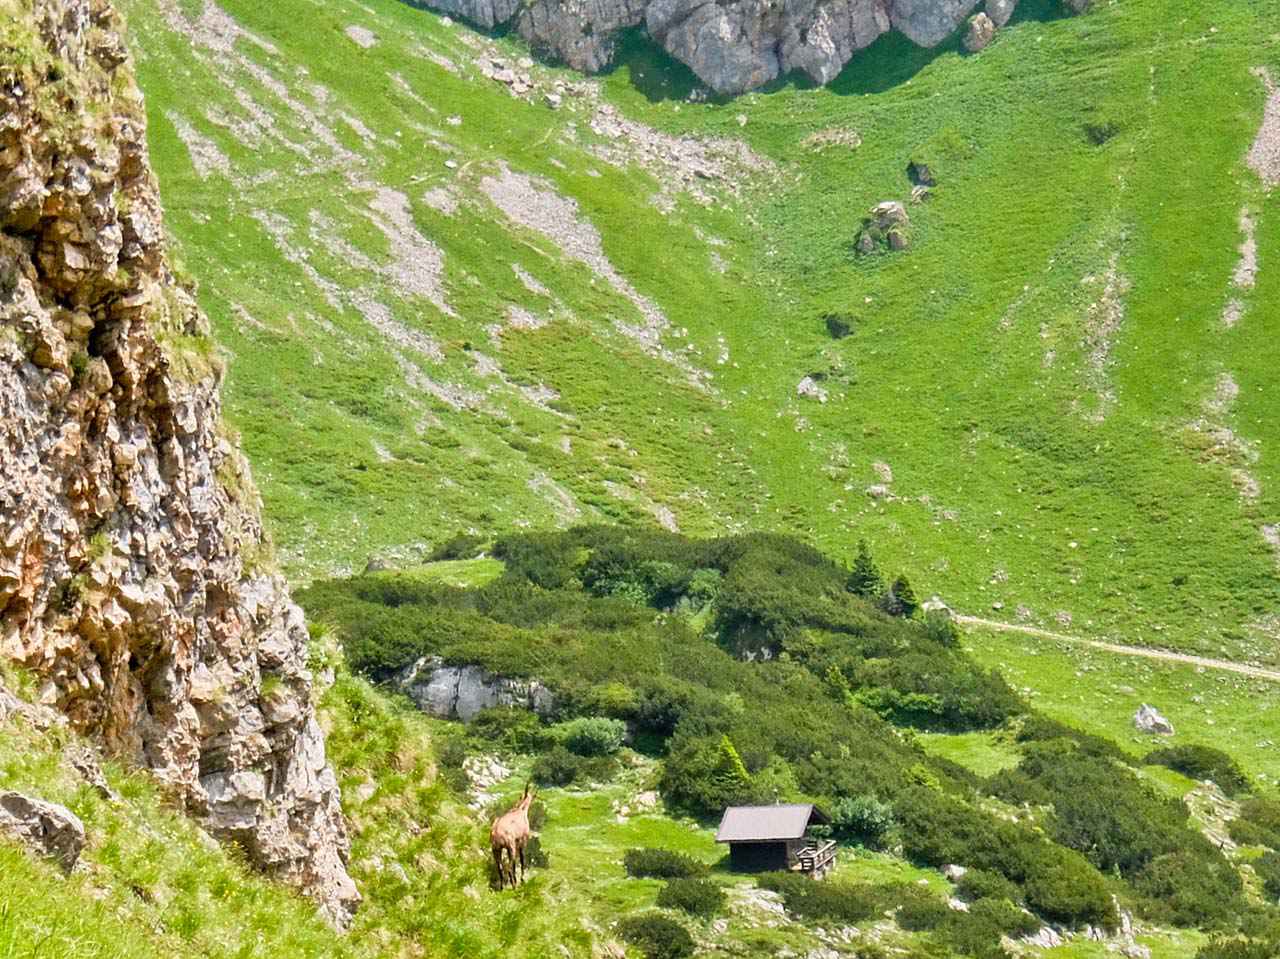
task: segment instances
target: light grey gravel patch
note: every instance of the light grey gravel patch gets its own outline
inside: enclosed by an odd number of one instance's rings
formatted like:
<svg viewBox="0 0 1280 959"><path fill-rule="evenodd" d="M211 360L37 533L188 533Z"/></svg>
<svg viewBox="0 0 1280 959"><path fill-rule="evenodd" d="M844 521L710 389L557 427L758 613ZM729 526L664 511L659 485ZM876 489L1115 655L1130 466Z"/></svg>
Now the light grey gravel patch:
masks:
<svg viewBox="0 0 1280 959"><path fill-rule="evenodd" d="M198 177L204 180L215 174L230 176L231 164L229 159L220 149L214 141L197 131L187 119L175 111L170 110L165 113L187 150L193 166Z"/></svg>
<svg viewBox="0 0 1280 959"><path fill-rule="evenodd" d="M456 315L445 299L442 284L444 263L441 251L420 233L414 223L408 198L404 193L385 186L379 186L370 204L370 209L376 214L372 219L389 241L395 258L390 268L390 276L401 293L421 296L446 315Z"/></svg>
<svg viewBox="0 0 1280 959"><path fill-rule="evenodd" d="M376 34L364 27L357 25L350 25L343 30L347 37L363 49L369 49L377 44L378 38Z"/></svg>
<svg viewBox="0 0 1280 959"><path fill-rule="evenodd" d="M507 306L506 315L506 324L508 328L526 331L535 331L547 325L548 320L537 316L522 307L513 304Z"/></svg>
<svg viewBox="0 0 1280 959"><path fill-rule="evenodd" d="M570 524L581 518L583 511L571 493L544 472L539 471L526 482L530 490L542 496L552 507L561 523Z"/></svg>
<svg viewBox="0 0 1280 959"><path fill-rule="evenodd" d="M1242 208L1239 217L1239 226L1242 237L1241 244L1238 249L1239 257L1232 279L1233 285L1240 289L1249 290L1255 285L1258 268L1258 255L1255 224L1247 208Z"/></svg>
<svg viewBox="0 0 1280 959"><path fill-rule="evenodd" d="M513 270L523 286L533 294L550 298L551 294L549 290L533 276L525 270L518 264L512 263Z"/></svg>
<svg viewBox="0 0 1280 959"><path fill-rule="evenodd" d="M421 198L423 203L430 208L447 216L454 216L459 208L459 201L451 186L440 186L425 191Z"/></svg>
<svg viewBox="0 0 1280 959"><path fill-rule="evenodd" d="M1280 184L1280 90L1270 72L1264 67L1257 67L1252 72L1262 82L1267 98L1261 125L1247 156L1247 163L1269 190Z"/></svg>
<svg viewBox="0 0 1280 959"><path fill-rule="evenodd" d="M652 300L638 292L615 267L604 253L601 237L594 225L581 216L577 202L560 194L548 183L513 171L503 163L498 176L485 177L481 182L481 190L510 220L551 240L567 256L584 264L635 307L644 321L639 325L615 319L614 325L621 333L637 342L647 351L682 369L694 385L705 388L710 374L695 367L685 358L664 347L660 336L671 327L666 316Z"/></svg>

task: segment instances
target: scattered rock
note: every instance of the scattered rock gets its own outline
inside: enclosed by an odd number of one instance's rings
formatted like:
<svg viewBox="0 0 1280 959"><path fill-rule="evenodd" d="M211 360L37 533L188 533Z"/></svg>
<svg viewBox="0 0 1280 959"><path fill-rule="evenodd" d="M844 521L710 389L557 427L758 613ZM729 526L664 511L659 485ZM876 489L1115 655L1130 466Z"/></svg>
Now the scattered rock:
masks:
<svg viewBox="0 0 1280 959"><path fill-rule="evenodd" d="M825 404L828 399L828 392L817 381L812 375L805 375L797 385L796 390L797 395L808 399L812 399Z"/></svg>
<svg viewBox="0 0 1280 959"><path fill-rule="evenodd" d="M1034 934L1022 937L1021 942L1029 945L1047 949L1063 945L1064 940L1061 934L1051 926L1046 925Z"/></svg>
<svg viewBox="0 0 1280 959"><path fill-rule="evenodd" d="M86 842L85 828L78 817L65 807L15 792L0 792L0 832L24 845L33 852L55 859L67 873L74 867Z"/></svg>
<svg viewBox="0 0 1280 959"><path fill-rule="evenodd" d="M1154 707L1143 702L1135 713L1133 719L1134 726L1140 731L1152 734L1165 735L1173 735L1175 731L1172 723Z"/></svg>
<svg viewBox="0 0 1280 959"><path fill-rule="evenodd" d="M976 53L988 46L994 37L996 29L996 25L986 13L978 13L970 18L963 42L966 50L971 53Z"/></svg>
<svg viewBox="0 0 1280 959"><path fill-rule="evenodd" d="M968 868L955 864L948 864L943 866L941 871L945 877L953 882L957 881L968 873ZM946 608L943 604L942 608Z"/></svg>

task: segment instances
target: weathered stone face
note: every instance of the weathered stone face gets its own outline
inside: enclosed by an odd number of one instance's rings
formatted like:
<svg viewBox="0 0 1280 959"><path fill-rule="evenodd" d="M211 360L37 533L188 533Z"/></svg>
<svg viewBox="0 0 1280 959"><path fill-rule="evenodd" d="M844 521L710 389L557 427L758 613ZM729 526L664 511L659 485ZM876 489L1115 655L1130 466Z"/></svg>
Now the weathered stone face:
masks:
<svg viewBox="0 0 1280 959"><path fill-rule="evenodd" d="M640 25L674 57L689 66L709 88L720 94L739 94L798 70L820 85L832 81L853 55L893 28L920 46L934 47L953 35L982 0L610 0L424 0L429 7L467 19L488 29L510 22L535 49L586 73L602 70L612 61L618 31ZM1016 0L988 0L988 15L996 27L1011 17ZM1091 0L1062 0L1068 11L1085 12Z"/></svg>
<svg viewBox="0 0 1280 959"><path fill-rule="evenodd" d="M128 70L116 14L106 0L39 0L25 30L35 65L0 76L0 556L0 653L38 672L46 680L40 697L123 758L156 771L217 834L238 840L253 861L304 887L338 925L347 921L359 897L344 867L348 845L338 792L311 704L304 621L280 578L248 568L265 549L257 496L242 456L220 427L220 369L207 321L166 264L159 197L148 161L141 97Z"/></svg>

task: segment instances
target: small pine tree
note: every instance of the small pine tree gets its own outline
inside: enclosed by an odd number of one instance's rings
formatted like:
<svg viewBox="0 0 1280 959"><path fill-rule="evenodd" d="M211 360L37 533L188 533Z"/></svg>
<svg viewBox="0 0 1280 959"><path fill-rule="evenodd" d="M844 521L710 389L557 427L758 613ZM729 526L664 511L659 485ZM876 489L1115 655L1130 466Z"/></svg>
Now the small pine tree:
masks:
<svg viewBox="0 0 1280 959"><path fill-rule="evenodd" d="M852 569L849 574L846 585L849 591L860 596L871 598L878 596L884 588L883 578L871 555L865 539L858 542L858 552Z"/></svg>
<svg viewBox="0 0 1280 959"><path fill-rule="evenodd" d="M891 588L902 610L900 615L907 618L914 616L920 605L905 574L899 574Z"/></svg>
<svg viewBox="0 0 1280 959"><path fill-rule="evenodd" d="M751 793L751 778L738 752L727 735L723 735L719 747L719 757L712 774L717 793L724 798L726 804L740 802Z"/></svg>

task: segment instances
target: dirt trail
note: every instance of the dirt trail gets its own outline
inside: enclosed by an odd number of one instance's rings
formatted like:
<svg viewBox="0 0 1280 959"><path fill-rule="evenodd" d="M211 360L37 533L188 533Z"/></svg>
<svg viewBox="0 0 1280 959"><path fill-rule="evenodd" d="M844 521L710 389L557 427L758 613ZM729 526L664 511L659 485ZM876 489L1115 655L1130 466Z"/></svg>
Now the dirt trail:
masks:
<svg viewBox="0 0 1280 959"><path fill-rule="evenodd" d="M1133 646L1086 639L1029 626L1012 624L976 617L956 614L954 618L958 624L983 627L1002 632L1015 632L1043 639L1085 646L1113 653L1197 666L1235 673L1280 683L1280 671L1223 660L1159 649Z"/></svg>

